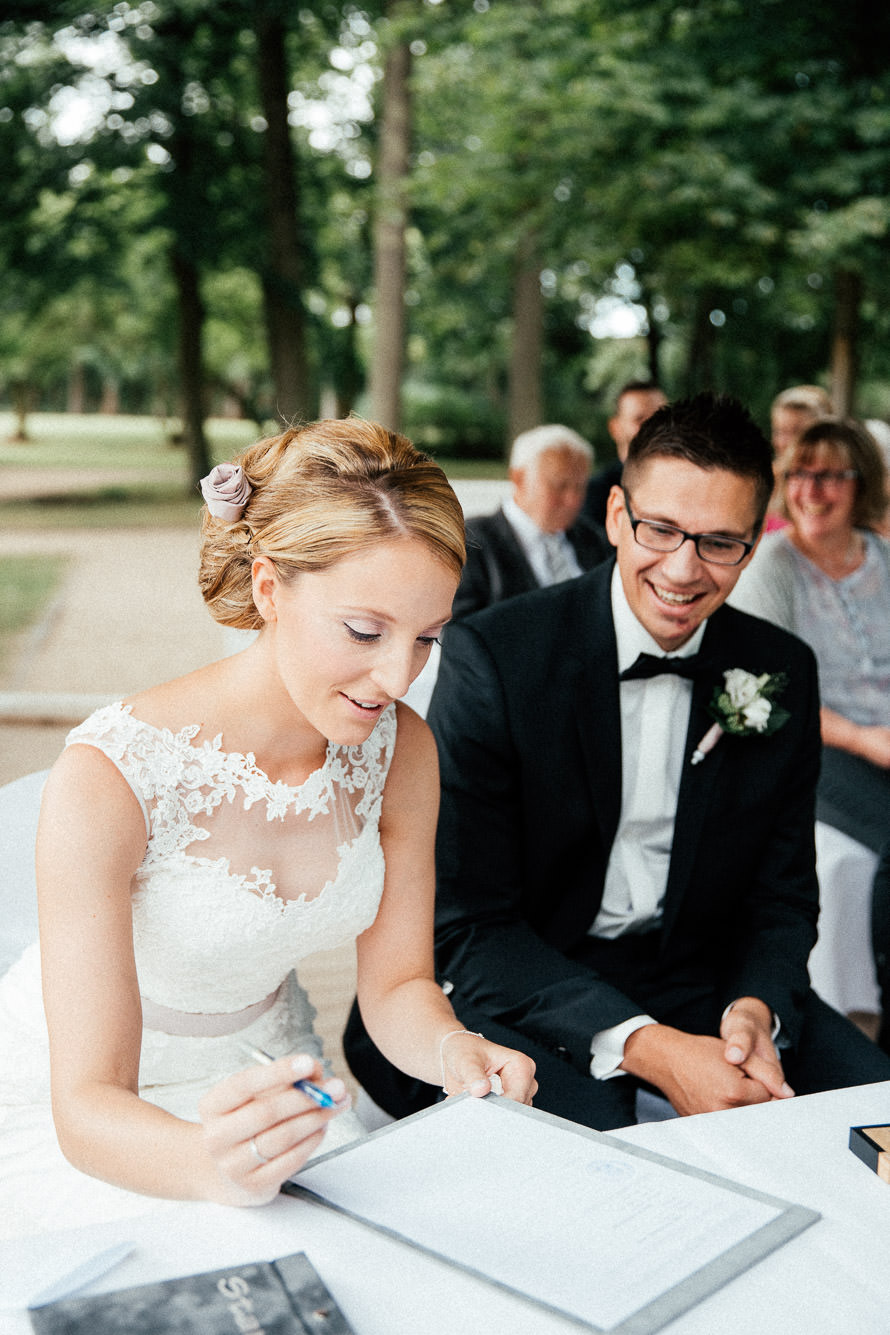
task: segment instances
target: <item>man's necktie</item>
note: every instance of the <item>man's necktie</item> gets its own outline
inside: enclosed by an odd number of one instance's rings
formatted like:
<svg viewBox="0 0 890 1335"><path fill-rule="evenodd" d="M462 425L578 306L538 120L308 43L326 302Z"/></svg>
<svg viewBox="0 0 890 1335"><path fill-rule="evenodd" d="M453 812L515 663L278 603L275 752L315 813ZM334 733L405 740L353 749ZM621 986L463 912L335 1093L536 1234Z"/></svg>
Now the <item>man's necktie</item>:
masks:
<svg viewBox="0 0 890 1335"><path fill-rule="evenodd" d="M711 664L698 653L684 657L664 657L641 653L633 664L620 674L619 681L639 680L646 679L665 674L672 674L691 680L695 680L708 674L711 669Z"/></svg>
<svg viewBox="0 0 890 1335"><path fill-rule="evenodd" d="M545 558L551 584L562 582L574 577L577 572L573 567L565 550L565 540L561 534L548 534L542 534L542 541Z"/></svg>

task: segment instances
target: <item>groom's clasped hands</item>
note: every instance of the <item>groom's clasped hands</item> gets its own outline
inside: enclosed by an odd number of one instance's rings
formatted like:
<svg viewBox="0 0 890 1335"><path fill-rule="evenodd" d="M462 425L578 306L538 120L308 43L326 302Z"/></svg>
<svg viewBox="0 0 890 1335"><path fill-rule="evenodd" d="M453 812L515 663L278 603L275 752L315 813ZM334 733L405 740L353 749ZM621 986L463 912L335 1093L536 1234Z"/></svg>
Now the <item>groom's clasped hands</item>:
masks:
<svg viewBox="0 0 890 1335"><path fill-rule="evenodd" d="M768 1008L756 998L742 998L722 1017L719 1037L691 1034L664 1024L647 1025L630 1036L625 1048L624 1069L660 1088L680 1115L716 1111L792 1097L794 1092L787 1083L772 1040L772 1018Z"/></svg>

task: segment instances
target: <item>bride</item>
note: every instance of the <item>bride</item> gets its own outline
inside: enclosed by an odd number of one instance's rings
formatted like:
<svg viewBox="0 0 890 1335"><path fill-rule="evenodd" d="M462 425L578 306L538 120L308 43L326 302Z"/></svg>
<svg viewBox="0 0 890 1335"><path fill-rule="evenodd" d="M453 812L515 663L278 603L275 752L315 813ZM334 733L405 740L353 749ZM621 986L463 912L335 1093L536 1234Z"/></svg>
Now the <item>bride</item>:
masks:
<svg viewBox="0 0 890 1335"><path fill-rule="evenodd" d="M302 957L357 937L358 998L373 1041L404 1071L453 1093L486 1094L496 1073L506 1094L527 1103L536 1089L531 1059L464 1031L434 979L432 959L433 849L438 799L436 748L425 723L399 700L421 669L448 618L464 555L461 507L440 470L399 435L356 419L316 423L258 443L207 477L199 583L212 615L223 625L260 631L243 652L96 712L70 734L44 792L37 851L40 939L0 983L0 1204L19 1213L20 1231L123 1213L132 1193L242 1205L267 1203L312 1154L362 1132L342 1081L328 1076L312 1022L314 1013L292 970ZM325 1108L298 1085L307 1079L327 1095ZM246 1053L271 1055L262 1065Z"/></svg>

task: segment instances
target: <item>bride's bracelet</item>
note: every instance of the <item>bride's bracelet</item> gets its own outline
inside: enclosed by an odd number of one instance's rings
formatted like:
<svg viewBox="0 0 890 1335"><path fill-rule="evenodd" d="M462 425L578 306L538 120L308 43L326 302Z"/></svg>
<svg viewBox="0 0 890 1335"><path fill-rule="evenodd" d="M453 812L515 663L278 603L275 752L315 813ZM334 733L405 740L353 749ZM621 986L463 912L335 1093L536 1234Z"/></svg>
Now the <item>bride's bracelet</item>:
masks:
<svg viewBox="0 0 890 1335"><path fill-rule="evenodd" d="M485 1036L475 1031L469 1031L462 1028L450 1031L445 1034L440 1041L439 1055L440 1059L442 1092L447 1095L449 1092L446 1087L446 1079L444 1059L444 1046L446 1041L451 1037L461 1035L467 1035L482 1038Z"/></svg>

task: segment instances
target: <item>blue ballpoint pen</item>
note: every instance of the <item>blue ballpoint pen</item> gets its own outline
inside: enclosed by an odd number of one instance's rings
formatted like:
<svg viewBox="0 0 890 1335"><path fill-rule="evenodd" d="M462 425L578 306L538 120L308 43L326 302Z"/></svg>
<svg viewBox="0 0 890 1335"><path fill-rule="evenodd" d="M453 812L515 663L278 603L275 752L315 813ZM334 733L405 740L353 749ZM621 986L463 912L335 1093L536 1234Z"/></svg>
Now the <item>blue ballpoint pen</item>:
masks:
<svg viewBox="0 0 890 1335"><path fill-rule="evenodd" d="M322 1108L332 1108L337 1106L335 1100L324 1090L319 1086L308 1080L302 1079L293 1082L293 1087L306 1095ZM276 1059L263 1050L248 1043L241 1043L242 1050L254 1060L265 1065L273 1063Z"/></svg>

